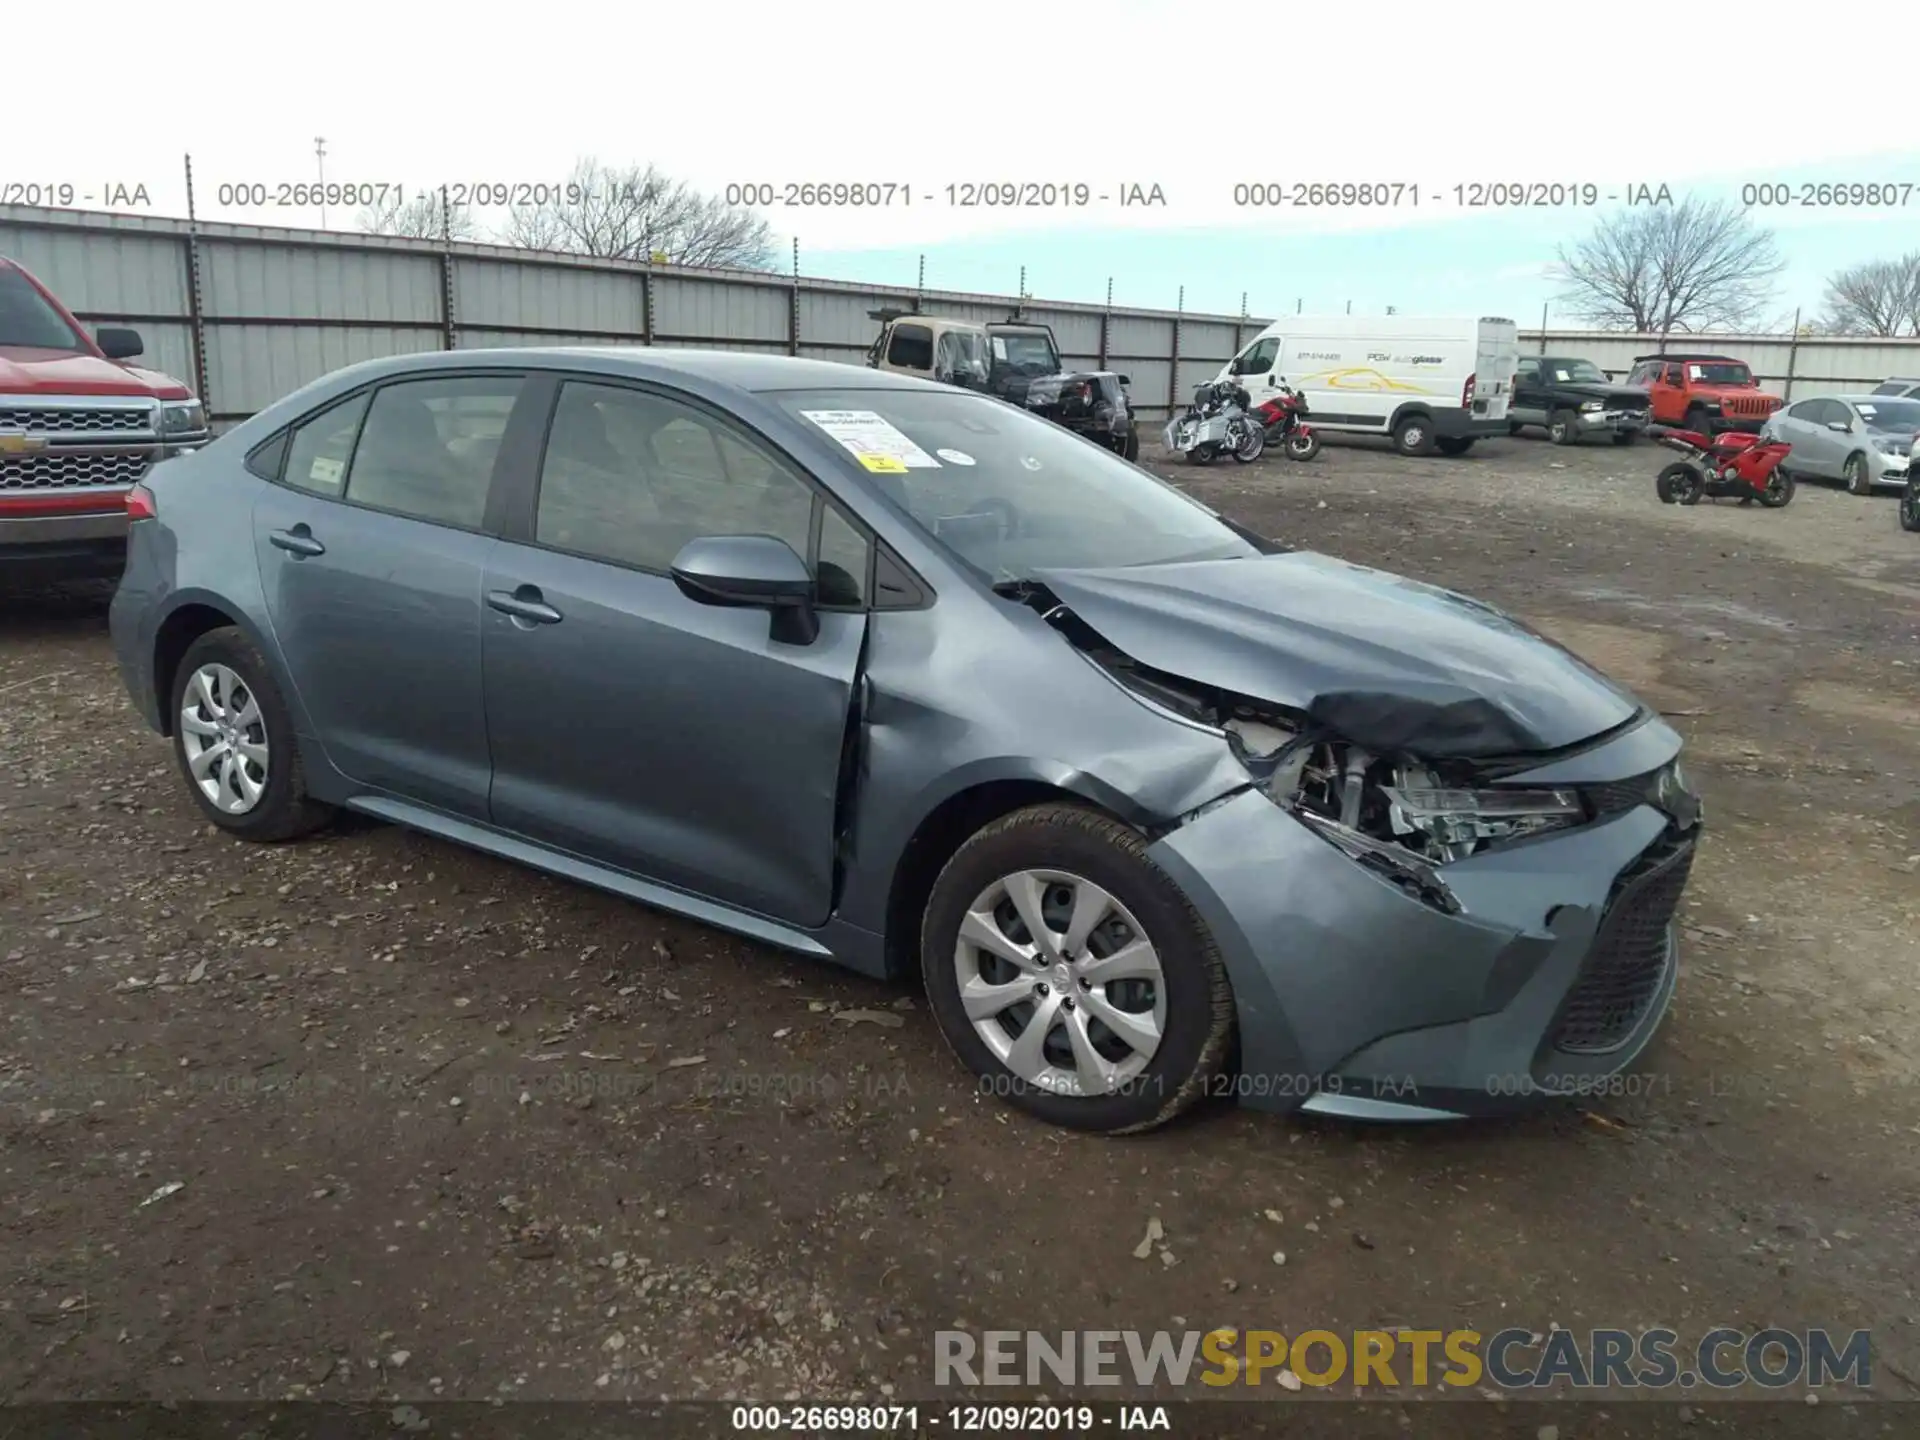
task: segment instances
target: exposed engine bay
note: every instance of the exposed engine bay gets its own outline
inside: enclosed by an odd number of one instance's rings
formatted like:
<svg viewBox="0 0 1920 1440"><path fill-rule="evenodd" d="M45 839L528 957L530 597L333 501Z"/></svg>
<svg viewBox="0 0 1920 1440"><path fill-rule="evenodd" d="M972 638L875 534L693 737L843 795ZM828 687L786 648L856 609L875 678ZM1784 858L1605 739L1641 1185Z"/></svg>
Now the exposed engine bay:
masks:
<svg viewBox="0 0 1920 1440"><path fill-rule="evenodd" d="M1453 913L1459 908L1439 868L1484 851L1585 822L1591 815L1577 789L1503 786L1501 777L1529 767L1535 757L1433 759L1379 745L1378 739L1432 733L1436 707L1425 700L1377 694L1339 696L1333 705L1298 711L1228 693L1148 667L1121 653L1065 607L1050 601L1044 586L1018 586L1023 598L1118 682L1151 702L1191 720L1220 729L1256 788L1327 841L1423 901ZM1329 714L1366 716L1371 747L1349 737L1329 723Z"/></svg>

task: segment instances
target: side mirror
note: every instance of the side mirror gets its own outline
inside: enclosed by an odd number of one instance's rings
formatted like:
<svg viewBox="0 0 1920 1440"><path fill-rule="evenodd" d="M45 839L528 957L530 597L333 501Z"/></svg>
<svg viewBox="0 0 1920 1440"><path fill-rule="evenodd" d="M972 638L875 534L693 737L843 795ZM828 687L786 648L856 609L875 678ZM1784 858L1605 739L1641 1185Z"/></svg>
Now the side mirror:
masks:
<svg viewBox="0 0 1920 1440"><path fill-rule="evenodd" d="M107 327L96 331L96 342L108 359L122 360L140 356L144 351L143 341L138 332L129 328Z"/></svg>
<svg viewBox="0 0 1920 1440"><path fill-rule="evenodd" d="M809 645L819 636L815 581L801 557L783 541L763 534L698 537L682 548L671 565L671 576L682 593L695 602L719 607L764 609L773 614L772 638L788 644Z"/></svg>
<svg viewBox="0 0 1920 1440"><path fill-rule="evenodd" d="M1838 433L1846 434L1851 433L1852 427L1849 422L1839 421L1828 422L1828 430Z"/></svg>

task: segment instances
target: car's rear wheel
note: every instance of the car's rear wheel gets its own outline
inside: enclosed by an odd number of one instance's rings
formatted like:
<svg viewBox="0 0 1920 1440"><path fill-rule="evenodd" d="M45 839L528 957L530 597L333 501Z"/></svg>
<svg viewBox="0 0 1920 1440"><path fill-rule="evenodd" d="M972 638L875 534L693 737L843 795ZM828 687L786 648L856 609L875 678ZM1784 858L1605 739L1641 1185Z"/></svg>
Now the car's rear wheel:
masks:
<svg viewBox="0 0 1920 1440"><path fill-rule="evenodd" d="M1233 1020L1233 998L1225 966L1205 925L1173 881L1150 858L1138 833L1100 812L1067 803L1024 808L985 827L960 848L936 880L922 923L922 961L930 1008L945 1038L988 1093L1064 1127L1107 1133L1139 1131L1163 1124L1202 1097L1226 1064Z"/></svg>
<svg viewBox="0 0 1920 1440"><path fill-rule="evenodd" d="M1901 527L1908 532L1920 532L1920 476L1913 476L1908 479L1902 495L1899 516Z"/></svg>
<svg viewBox="0 0 1920 1440"><path fill-rule="evenodd" d="M1872 480L1867 458L1864 453L1856 452L1847 459L1843 471L1843 476L1849 493L1856 496L1866 496L1872 493Z"/></svg>
<svg viewBox="0 0 1920 1440"><path fill-rule="evenodd" d="M175 752L190 793L204 815L222 829L244 839L267 842L291 839L322 827L332 817L332 809L309 797L291 715L265 660L241 629L228 627L208 632L190 645L176 671L171 699Z"/></svg>
<svg viewBox="0 0 1920 1440"><path fill-rule="evenodd" d="M1567 446L1577 444L1580 438L1580 429L1577 415L1573 410L1563 409L1553 413L1549 419L1548 432L1550 440L1556 445Z"/></svg>
<svg viewBox="0 0 1920 1440"><path fill-rule="evenodd" d="M1140 440L1137 432L1129 432L1120 450L1122 458L1130 462L1137 462L1140 454Z"/></svg>

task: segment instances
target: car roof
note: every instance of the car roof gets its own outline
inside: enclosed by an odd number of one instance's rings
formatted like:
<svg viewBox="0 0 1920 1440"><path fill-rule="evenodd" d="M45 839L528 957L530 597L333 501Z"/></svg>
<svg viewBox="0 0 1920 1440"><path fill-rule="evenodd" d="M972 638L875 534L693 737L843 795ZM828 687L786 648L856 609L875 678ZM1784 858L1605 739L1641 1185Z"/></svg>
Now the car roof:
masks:
<svg viewBox="0 0 1920 1440"><path fill-rule="evenodd" d="M1742 364L1747 363L1732 356L1718 353L1700 352L1669 352L1662 354L1648 354L1634 357L1633 363L1637 364L1646 361L1693 362L1716 362Z"/></svg>
<svg viewBox="0 0 1920 1440"><path fill-rule="evenodd" d="M952 387L905 375L873 369L862 364L752 352L663 348L635 344L600 346L535 346L462 349L386 357L354 369L366 378L440 368L463 369L500 367L506 365L577 369L644 380L692 379L751 393L817 389L933 389L948 393Z"/></svg>
<svg viewBox="0 0 1920 1440"><path fill-rule="evenodd" d="M1891 400L1914 397L1891 396L1866 393L1846 393L1817 398L1835 399L1849 404L1871 406Z"/></svg>

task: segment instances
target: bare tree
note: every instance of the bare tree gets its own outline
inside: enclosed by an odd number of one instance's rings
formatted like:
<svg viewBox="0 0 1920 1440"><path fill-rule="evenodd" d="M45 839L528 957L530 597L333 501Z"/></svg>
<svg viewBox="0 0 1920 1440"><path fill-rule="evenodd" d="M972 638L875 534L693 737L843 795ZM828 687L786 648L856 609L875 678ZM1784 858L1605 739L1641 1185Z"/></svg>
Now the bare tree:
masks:
<svg viewBox="0 0 1920 1440"><path fill-rule="evenodd" d="M450 205L443 215L443 196L437 191L419 191L403 200L398 191L359 212L360 228L368 233L437 240L445 234L456 240L479 239L482 230L468 206Z"/></svg>
<svg viewBox="0 0 1920 1440"><path fill-rule="evenodd" d="M1894 259L1868 262L1833 273L1827 281L1823 327L1833 334L1893 338L1920 337L1920 250Z"/></svg>
<svg viewBox="0 0 1920 1440"><path fill-rule="evenodd" d="M1602 328L1661 335L1676 331L1740 330L1765 311L1784 265L1771 232L1756 227L1742 210L1726 202L1704 202L1690 196L1677 204L1627 207L1604 219L1587 239L1558 251L1557 277L1565 283L1564 298L1579 317Z"/></svg>
<svg viewBox="0 0 1920 1440"><path fill-rule="evenodd" d="M751 210L703 194L649 166L612 167L590 157L580 160L562 188L564 193L551 203L512 210L503 233L507 243L528 248L556 250L610 258L644 259L658 256L670 263L695 266L764 269L772 267L772 231L767 221Z"/></svg>

